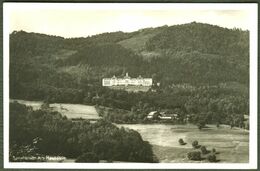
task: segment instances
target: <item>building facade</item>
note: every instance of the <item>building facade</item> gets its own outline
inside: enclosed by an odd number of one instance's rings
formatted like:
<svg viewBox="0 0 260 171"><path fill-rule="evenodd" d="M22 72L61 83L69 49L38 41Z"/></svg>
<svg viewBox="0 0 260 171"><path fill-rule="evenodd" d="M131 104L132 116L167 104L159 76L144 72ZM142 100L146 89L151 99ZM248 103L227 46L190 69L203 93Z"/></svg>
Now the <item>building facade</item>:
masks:
<svg viewBox="0 0 260 171"><path fill-rule="evenodd" d="M102 86L131 86L129 85L136 86L152 86L152 78L144 78L140 76L136 78L131 78L128 74L127 72L126 75L122 78L118 78L115 76L114 76L111 78L103 78L102 81Z"/></svg>

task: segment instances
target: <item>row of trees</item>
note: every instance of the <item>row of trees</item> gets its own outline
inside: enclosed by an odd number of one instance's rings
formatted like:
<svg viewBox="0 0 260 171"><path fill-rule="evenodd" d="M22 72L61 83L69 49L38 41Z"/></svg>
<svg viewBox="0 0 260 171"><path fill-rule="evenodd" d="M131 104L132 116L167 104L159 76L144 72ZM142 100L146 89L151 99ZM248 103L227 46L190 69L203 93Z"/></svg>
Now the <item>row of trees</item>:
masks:
<svg viewBox="0 0 260 171"><path fill-rule="evenodd" d="M215 151L217 150L214 148L210 151L211 150L207 150L206 146L203 146L199 145L198 141L196 140L192 142L193 151L188 152L187 154L187 158L190 160L200 161L201 160L206 159L210 162L218 162L216 155L220 153ZM179 141L179 142L183 142L181 141L180 140L183 140L181 139L180 139ZM184 145L186 144L182 144L180 145Z"/></svg>

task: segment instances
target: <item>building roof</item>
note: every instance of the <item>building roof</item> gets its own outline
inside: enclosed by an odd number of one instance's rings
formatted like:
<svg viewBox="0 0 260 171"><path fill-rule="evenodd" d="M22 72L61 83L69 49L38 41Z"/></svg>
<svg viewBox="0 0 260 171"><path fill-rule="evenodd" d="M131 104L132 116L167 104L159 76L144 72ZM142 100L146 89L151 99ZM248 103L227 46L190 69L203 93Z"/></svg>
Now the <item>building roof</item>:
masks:
<svg viewBox="0 0 260 171"><path fill-rule="evenodd" d="M140 79L144 79L148 80L146 79L152 80L152 78L145 78L140 75L139 76L135 78L131 78L128 73L128 72L124 75L126 76L120 77L116 77L114 74L113 77L107 78L102 78L105 79L136 79L136 80Z"/></svg>
<svg viewBox="0 0 260 171"><path fill-rule="evenodd" d="M149 113L148 116L153 116L156 112L157 114L157 111L153 111Z"/></svg>
<svg viewBox="0 0 260 171"><path fill-rule="evenodd" d="M139 74L138 79L142 79L144 78L140 75Z"/></svg>
<svg viewBox="0 0 260 171"><path fill-rule="evenodd" d="M128 71L124 77L125 79L128 78L132 78L128 75Z"/></svg>

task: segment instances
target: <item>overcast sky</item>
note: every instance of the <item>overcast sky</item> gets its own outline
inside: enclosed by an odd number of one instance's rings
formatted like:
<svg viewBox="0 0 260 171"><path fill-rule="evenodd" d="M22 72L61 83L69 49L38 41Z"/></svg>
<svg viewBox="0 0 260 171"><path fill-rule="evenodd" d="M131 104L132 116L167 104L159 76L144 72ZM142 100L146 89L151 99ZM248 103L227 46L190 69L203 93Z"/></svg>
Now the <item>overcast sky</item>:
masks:
<svg viewBox="0 0 260 171"><path fill-rule="evenodd" d="M5 15L7 14L9 30L9 32L22 30L30 32L35 32L66 37L84 37L101 33L106 32L122 31L127 32L135 31L142 28L151 27L155 27L165 25L171 25L188 23L193 21L212 24L230 28L240 28L244 30L249 30L249 27L252 21L250 8L247 8L243 5L218 5L212 4L207 6L203 5L199 6L198 4L194 5L154 4L109 4L57 4L26 4L5 4L4 8L6 8Z"/></svg>

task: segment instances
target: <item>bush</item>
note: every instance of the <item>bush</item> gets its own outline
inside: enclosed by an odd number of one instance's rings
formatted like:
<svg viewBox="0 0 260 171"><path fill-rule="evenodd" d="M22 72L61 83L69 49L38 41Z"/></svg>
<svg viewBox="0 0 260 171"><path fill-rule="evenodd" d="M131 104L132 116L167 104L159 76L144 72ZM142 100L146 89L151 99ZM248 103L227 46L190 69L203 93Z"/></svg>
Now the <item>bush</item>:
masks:
<svg viewBox="0 0 260 171"><path fill-rule="evenodd" d="M216 157L214 154L213 155L209 155L207 158L209 162L217 162Z"/></svg>
<svg viewBox="0 0 260 171"><path fill-rule="evenodd" d="M193 141L192 144L193 148L199 148L199 145L197 140Z"/></svg>
<svg viewBox="0 0 260 171"><path fill-rule="evenodd" d="M202 154L207 154L208 152L208 151L205 146L201 146L201 150Z"/></svg>
<svg viewBox="0 0 260 171"><path fill-rule="evenodd" d="M216 153L216 149L214 147L212 150L212 153Z"/></svg>
<svg viewBox="0 0 260 171"><path fill-rule="evenodd" d="M94 163L99 162L99 160L96 154L92 152L87 152L89 153L85 153L77 158L75 162L82 163Z"/></svg>
<svg viewBox="0 0 260 171"><path fill-rule="evenodd" d="M191 160L201 160L201 152L199 151L191 151L193 152L188 152L187 155L188 159Z"/></svg>
<svg viewBox="0 0 260 171"><path fill-rule="evenodd" d="M179 144L181 145L185 145L186 144L182 138L179 139Z"/></svg>
<svg viewBox="0 0 260 171"><path fill-rule="evenodd" d="M202 122L197 123L199 124L197 125L199 130L200 130L205 127L206 123L201 121Z"/></svg>

